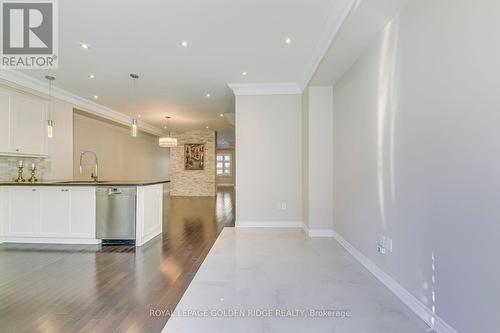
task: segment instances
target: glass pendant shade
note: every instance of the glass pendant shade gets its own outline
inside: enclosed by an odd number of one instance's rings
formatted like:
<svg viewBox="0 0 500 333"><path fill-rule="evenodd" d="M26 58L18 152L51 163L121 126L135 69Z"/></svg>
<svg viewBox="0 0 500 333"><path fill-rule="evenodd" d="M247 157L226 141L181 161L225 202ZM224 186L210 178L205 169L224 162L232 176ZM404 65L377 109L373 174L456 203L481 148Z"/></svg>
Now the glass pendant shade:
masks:
<svg viewBox="0 0 500 333"><path fill-rule="evenodd" d="M138 132L138 128L137 119L133 118L135 119L132 119L131 129L131 133L132 137L137 137Z"/></svg>
<svg viewBox="0 0 500 333"><path fill-rule="evenodd" d="M168 148L177 147L177 139L172 137L160 137L159 140L159 146L163 148Z"/></svg>
<svg viewBox="0 0 500 333"><path fill-rule="evenodd" d="M52 120L48 120L47 123L47 134L48 138L53 138L53 122Z"/></svg>

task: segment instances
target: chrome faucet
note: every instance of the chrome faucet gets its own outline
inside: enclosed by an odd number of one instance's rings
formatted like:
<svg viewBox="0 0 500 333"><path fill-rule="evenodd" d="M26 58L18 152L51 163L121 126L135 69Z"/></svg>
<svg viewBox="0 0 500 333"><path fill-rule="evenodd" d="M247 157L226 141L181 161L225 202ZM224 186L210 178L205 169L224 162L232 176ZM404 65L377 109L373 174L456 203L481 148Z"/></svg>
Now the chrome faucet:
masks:
<svg viewBox="0 0 500 333"><path fill-rule="evenodd" d="M96 183L98 180L98 159L97 154L91 151L83 151L80 155L80 167L79 165L80 174L84 173L83 172L82 160L84 155L88 153L92 154L94 156L95 162L94 170L91 175L91 177Z"/></svg>

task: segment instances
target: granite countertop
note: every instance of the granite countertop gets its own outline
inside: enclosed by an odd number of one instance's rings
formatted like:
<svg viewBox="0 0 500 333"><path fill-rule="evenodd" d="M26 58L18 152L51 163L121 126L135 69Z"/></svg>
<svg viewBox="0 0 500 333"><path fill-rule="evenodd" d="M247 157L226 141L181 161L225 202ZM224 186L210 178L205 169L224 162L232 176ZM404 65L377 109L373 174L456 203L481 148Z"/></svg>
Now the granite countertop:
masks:
<svg viewBox="0 0 500 333"><path fill-rule="evenodd" d="M42 180L35 183L27 182L20 183L12 181L0 181L0 186L145 186L158 184L169 183L171 180L109 180L111 181L104 180L100 180L96 182L89 180L90 181L74 180Z"/></svg>

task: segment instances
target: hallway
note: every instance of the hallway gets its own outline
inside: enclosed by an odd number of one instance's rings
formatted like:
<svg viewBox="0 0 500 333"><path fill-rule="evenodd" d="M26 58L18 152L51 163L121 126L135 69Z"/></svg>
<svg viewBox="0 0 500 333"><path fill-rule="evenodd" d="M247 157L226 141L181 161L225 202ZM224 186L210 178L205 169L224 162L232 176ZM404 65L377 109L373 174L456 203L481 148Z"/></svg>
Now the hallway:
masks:
<svg viewBox="0 0 500 333"><path fill-rule="evenodd" d="M150 317L150 309L156 307L174 309L224 226L234 226L234 193L231 187L218 190L217 197L165 197L164 204L163 234L142 247L110 246L18 244L0 244L0 326L3 332L151 332L160 332L169 317Z"/></svg>
<svg viewBox="0 0 500 333"><path fill-rule="evenodd" d="M163 333L179 333L202 332L212 333L235 332L241 333L266 332L365 333L421 333L433 331L414 314L335 240L331 238L309 238L299 229L227 228L221 234L164 329Z"/></svg>

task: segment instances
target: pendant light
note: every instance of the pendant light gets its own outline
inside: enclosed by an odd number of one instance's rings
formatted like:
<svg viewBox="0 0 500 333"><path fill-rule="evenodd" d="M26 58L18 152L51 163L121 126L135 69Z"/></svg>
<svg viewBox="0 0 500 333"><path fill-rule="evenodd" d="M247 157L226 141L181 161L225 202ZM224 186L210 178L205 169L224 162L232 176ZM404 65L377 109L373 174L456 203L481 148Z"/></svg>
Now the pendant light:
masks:
<svg viewBox="0 0 500 333"><path fill-rule="evenodd" d="M131 128L131 136L133 137L137 137L138 133L138 121L136 117L134 117L133 119L132 117ZM134 96L136 96L136 81L139 77L139 75L135 73L130 73L130 76L133 80L133 84Z"/></svg>
<svg viewBox="0 0 500 333"><path fill-rule="evenodd" d="M177 139L170 136L170 130L167 137L159 137L159 146L163 148L170 148L177 147ZM167 125L163 128L168 129L168 120L172 117L166 116L165 115Z"/></svg>
<svg viewBox="0 0 500 333"><path fill-rule="evenodd" d="M51 91L52 83L55 79L55 77L48 75L44 77L48 80L49 88L49 108L48 112L47 129L47 134L48 138L53 138L53 128L54 122L52 119L52 98Z"/></svg>

